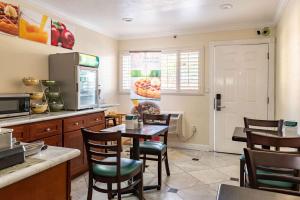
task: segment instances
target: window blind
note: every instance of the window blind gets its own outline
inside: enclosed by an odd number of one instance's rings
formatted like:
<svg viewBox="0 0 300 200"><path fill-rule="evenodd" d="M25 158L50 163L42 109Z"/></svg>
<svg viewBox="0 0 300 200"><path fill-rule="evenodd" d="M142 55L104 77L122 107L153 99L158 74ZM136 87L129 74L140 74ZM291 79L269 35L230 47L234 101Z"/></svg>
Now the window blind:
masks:
<svg viewBox="0 0 300 200"><path fill-rule="evenodd" d="M122 90L129 90L131 85L131 56L128 54L124 55L122 55L122 64L121 68L122 72L122 84L121 82L122 86Z"/></svg>
<svg viewBox="0 0 300 200"><path fill-rule="evenodd" d="M162 54L161 69L161 86L162 90L176 90L177 88L177 53L164 53Z"/></svg>
<svg viewBox="0 0 300 200"><path fill-rule="evenodd" d="M199 52L197 51L192 51L190 52L181 52L180 55L180 90L199 90Z"/></svg>

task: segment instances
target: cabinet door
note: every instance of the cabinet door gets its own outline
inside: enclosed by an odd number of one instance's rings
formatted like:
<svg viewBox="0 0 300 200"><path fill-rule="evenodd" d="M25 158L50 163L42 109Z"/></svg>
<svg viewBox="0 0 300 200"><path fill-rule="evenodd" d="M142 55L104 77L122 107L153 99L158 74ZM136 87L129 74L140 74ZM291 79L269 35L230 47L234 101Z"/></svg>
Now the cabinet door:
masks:
<svg viewBox="0 0 300 200"><path fill-rule="evenodd" d="M82 135L80 130L79 130L77 131L76 131L64 133L64 147L74 148L80 150L81 152L80 156L77 157L72 160L71 161L71 176L73 177L86 170L86 168L84 160L84 148Z"/></svg>
<svg viewBox="0 0 300 200"><path fill-rule="evenodd" d="M18 125L20 126L16 126L8 127L6 128L13 129L13 137L15 137L17 141L26 142L28 142L30 139L29 129L28 126L24 125Z"/></svg>
<svg viewBox="0 0 300 200"><path fill-rule="evenodd" d="M54 136L48 137L43 139L45 144L52 146L62 146L62 135L56 135Z"/></svg>

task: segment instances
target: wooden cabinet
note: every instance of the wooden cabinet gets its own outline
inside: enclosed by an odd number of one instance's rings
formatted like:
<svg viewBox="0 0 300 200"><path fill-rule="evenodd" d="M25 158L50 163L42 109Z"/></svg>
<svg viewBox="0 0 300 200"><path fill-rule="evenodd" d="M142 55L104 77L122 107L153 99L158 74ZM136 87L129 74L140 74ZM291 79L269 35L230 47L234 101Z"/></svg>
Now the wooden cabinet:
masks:
<svg viewBox="0 0 300 200"><path fill-rule="evenodd" d="M68 132L78 130L80 130L81 127L84 127L85 122L85 118L87 117L83 116L75 116L77 117L72 117L64 119L63 122L63 126L64 132Z"/></svg>
<svg viewBox="0 0 300 200"><path fill-rule="evenodd" d="M30 136L28 126L24 125L17 125L19 126L6 127L9 128L13 129L13 138L14 136L17 140L18 141L26 142L30 141Z"/></svg>
<svg viewBox="0 0 300 200"><path fill-rule="evenodd" d="M29 125L30 139L32 141L41 139L52 136L62 134L62 120L52 120L50 121L45 121L38 123L36 123Z"/></svg>
<svg viewBox="0 0 300 200"><path fill-rule="evenodd" d="M56 135L54 136L48 137L43 139L44 143L51 146L62 146L62 135Z"/></svg>
<svg viewBox="0 0 300 200"><path fill-rule="evenodd" d="M81 151L81 155L70 162L71 168L71 176L74 177L86 171L87 171L87 162L85 149L80 129L83 127L97 132L105 128L105 119L104 112L100 112L96 113L88 114L77 116L60 119L50 120L34 123L8 127L14 129L13 135L17 138L18 141L27 142L32 142L38 140L44 140L45 144L53 146L61 146L78 149Z"/></svg>
<svg viewBox="0 0 300 200"><path fill-rule="evenodd" d="M87 116L86 115L85 123L85 127L89 127L96 126L100 124L104 124L105 122L105 118L104 113L94 113L96 114L91 114Z"/></svg>
<svg viewBox="0 0 300 200"><path fill-rule="evenodd" d="M75 159L71 160L71 177L75 177L86 171L87 171L88 167L86 153L84 144L80 129L83 127L94 131L99 131L105 128L104 112L99 112L101 113L96 113L84 115L76 117L72 117L64 119L63 122L63 137L64 139L63 146L71 148L75 148L80 150L81 151L81 155Z"/></svg>
<svg viewBox="0 0 300 200"><path fill-rule="evenodd" d="M71 167L71 176L73 176L77 175L82 172L86 170L85 160L84 155L84 146L82 137L81 132L82 131L78 130L76 131L75 131L64 133L64 141L63 146L65 147L74 148L80 150L81 152L80 156L77 157L72 160L71 159L71 164L70 169Z"/></svg>

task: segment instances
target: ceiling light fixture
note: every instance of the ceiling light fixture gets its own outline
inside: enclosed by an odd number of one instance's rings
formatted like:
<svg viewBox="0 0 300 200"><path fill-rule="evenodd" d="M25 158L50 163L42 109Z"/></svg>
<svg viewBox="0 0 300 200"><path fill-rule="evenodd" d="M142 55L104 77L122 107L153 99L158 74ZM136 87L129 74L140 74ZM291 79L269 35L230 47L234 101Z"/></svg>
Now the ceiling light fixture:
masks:
<svg viewBox="0 0 300 200"><path fill-rule="evenodd" d="M128 17L125 17L121 19L126 22L130 22L133 21L133 18Z"/></svg>
<svg viewBox="0 0 300 200"><path fill-rule="evenodd" d="M225 4L221 4L220 7L221 9L226 10L233 8L233 5L229 3L223 3Z"/></svg>

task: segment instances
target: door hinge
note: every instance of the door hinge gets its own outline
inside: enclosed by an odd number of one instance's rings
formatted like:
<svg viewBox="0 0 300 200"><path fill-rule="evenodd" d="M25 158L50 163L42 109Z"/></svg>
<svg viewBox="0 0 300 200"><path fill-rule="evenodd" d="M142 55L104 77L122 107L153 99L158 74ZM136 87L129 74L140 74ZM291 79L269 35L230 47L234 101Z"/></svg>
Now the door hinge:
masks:
<svg viewBox="0 0 300 200"><path fill-rule="evenodd" d="M268 51L267 53L267 59L269 60L270 59L270 55Z"/></svg>
<svg viewBox="0 0 300 200"><path fill-rule="evenodd" d="M269 104L270 100L269 96L268 98L267 96L267 104Z"/></svg>

